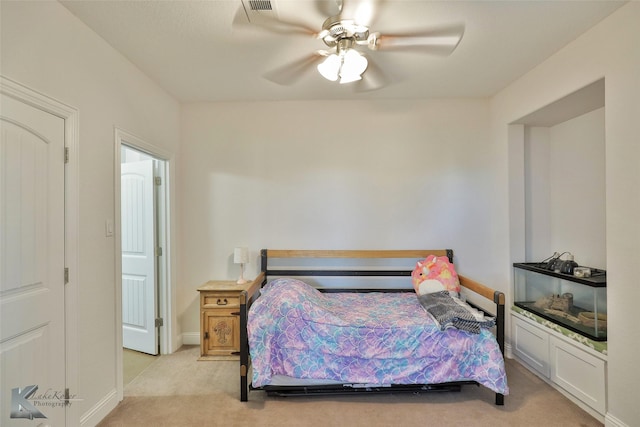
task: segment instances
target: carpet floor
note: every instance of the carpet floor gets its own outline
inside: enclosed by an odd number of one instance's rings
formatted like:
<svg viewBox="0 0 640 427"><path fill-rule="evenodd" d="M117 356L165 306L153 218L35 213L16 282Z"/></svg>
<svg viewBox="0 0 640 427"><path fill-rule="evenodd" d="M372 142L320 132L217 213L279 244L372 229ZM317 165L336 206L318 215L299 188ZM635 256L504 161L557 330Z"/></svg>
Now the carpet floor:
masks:
<svg viewBox="0 0 640 427"><path fill-rule="evenodd" d="M263 391L250 391L249 402L239 402L239 364L232 361L198 361L199 346L186 346L173 354L159 357L146 369L125 387L123 401L98 425L102 427L115 426L274 426L282 427L293 426L323 427L342 426L400 426L404 427L419 426L546 426L598 427L603 425L514 360L505 361L511 395L505 396L505 406L494 406L494 393L484 387L466 386L459 392L447 393L397 394L320 397L296 397L282 398L266 396Z"/></svg>
<svg viewBox="0 0 640 427"><path fill-rule="evenodd" d="M123 382L125 386L131 382L156 360L160 356L155 356L124 348L123 349Z"/></svg>

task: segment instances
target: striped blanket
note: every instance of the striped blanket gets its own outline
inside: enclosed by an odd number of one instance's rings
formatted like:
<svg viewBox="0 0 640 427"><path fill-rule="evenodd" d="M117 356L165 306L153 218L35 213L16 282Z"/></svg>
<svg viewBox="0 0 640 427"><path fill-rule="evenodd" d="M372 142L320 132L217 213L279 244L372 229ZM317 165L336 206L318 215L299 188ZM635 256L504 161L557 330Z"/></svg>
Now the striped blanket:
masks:
<svg viewBox="0 0 640 427"><path fill-rule="evenodd" d="M455 328L472 333L479 334L482 327L489 329L495 326L495 317L487 317L483 314L457 298L452 297L448 291L441 291L422 295L418 295L419 302L438 324L441 330L449 328Z"/></svg>

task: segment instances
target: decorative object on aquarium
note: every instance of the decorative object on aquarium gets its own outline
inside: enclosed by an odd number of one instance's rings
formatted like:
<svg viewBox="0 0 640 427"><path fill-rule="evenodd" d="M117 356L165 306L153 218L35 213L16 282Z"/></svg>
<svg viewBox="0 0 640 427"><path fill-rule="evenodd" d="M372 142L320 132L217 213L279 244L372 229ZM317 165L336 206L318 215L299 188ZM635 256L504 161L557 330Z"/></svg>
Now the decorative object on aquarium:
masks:
<svg viewBox="0 0 640 427"><path fill-rule="evenodd" d="M592 273L591 268L587 267L575 267L573 273L575 277L586 278L591 277Z"/></svg>
<svg viewBox="0 0 640 427"><path fill-rule="evenodd" d="M598 313L596 319L596 314L593 312L581 312L577 315L581 323L590 327L595 327L597 321L599 330L606 330L607 326L607 315L602 313Z"/></svg>
<svg viewBox="0 0 640 427"><path fill-rule="evenodd" d="M561 295L551 295L542 297L537 300L534 304L535 307L543 309L548 309L565 312L570 312L573 308L573 294L569 293L565 293Z"/></svg>

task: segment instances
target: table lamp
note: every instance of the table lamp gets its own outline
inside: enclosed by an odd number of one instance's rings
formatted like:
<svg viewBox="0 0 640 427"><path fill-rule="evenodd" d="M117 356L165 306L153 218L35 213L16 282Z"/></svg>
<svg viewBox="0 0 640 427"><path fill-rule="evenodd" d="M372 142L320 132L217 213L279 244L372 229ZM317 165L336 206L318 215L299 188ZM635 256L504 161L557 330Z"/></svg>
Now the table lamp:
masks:
<svg viewBox="0 0 640 427"><path fill-rule="evenodd" d="M240 274L239 278L236 283L241 284L247 283L243 276L244 274L244 264L248 263L248 247L236 247L234 250L234 264L240 264Z"/></svg>

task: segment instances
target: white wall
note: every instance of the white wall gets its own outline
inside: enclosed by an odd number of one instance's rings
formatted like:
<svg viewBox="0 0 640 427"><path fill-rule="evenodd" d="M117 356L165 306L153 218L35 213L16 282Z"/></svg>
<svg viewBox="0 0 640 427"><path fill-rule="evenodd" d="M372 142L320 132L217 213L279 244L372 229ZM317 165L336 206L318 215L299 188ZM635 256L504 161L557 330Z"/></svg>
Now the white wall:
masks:
<svg viewBox="0 0 640 427"><path fill-rule="evenodd" d="M524 182L525 188L524 192L525 198L525 259L518 260L531 262L543 260L557 249L552 245L551 224L551 215L552 211L551 200L551 174L550 170L551 162L551 147L548 127L527 127L524 130Z"/></svg>
<svg viewBox="0 0 640 427"><path fill-rule="evenodd" d="M636 384L640 381L640 373L637 368L637 355L640 348L640 330L631 326L636 323L640 288L637 284L637 263L640 258L640 147L637 140L640 133L640 50L640 34L637 24L640 20L640 2L630 2L599 24L495 96L492 101L492 132L495 142L500 144L509 159L502 159L498 167L516 183L510 192L506 190L501 194L512 199L505 209L510 212L509 263L504 264L505 269L524 255L522 219L525 205L518 194L517 175L514 170L522 167L517 161L519 148L509 146L509 142L516 139L510 132L508 124L603 77L605 81L606 235L608 322L608 403L607 425L640 425L640 408L637 404Z"/></svg>
<svg viewBox="0 0 640 427"><path fill-rule="evenodd" d="M496 222L496 187L504 186L504 177L493 169L496 149L489 139L489 105L487 100L434 100L430 101L220 103L183 106L181 205L185 208L181 226L179 314L184 332L199 332L197 287L207 280L235 278L239 272L231 258L234 246L245 245L253 252L246 277L253 277L259 269L257 258L260 248L300 249L453 248L459 271L498 287L506 285L509 277L496 275L496 236L506 224Z"/></svg>
<svg viewBox="0 0 640 427"><path fill-rule="evenodd" d="M115 238L105 236L105 220L115 220L114 203L114 126L124 129L168 152L176 153L179 140L179 104L156 85L57 2L13 2L1 1L1 74L9 78L79 109L79 216L79 300L78 315L79 353L78 357L79 389L70 391L83 400L74 404L83 420L90 424L99 404L114 405L116 383L115 360L119 345L115 340Z"/></svg>
<svg viewBox="0 0 640 427"><path fill-rule="evenodd" d="M604 128L605 110L601 108L550 128L550 141L551 151L550 155L551 209L551 249L549 256L554 250L571 252L575 257L575 261L582 265L606 269L606 217L605 213L606 201L605 185L606 181L605 170L605 132Z"/></svg>

